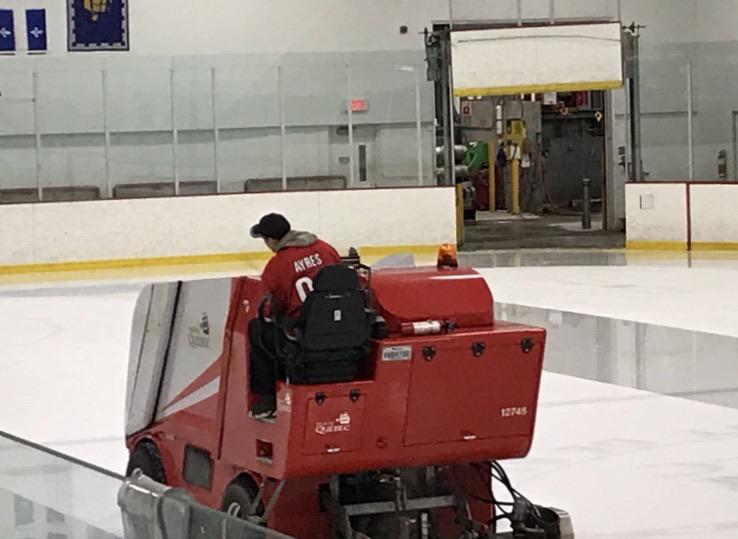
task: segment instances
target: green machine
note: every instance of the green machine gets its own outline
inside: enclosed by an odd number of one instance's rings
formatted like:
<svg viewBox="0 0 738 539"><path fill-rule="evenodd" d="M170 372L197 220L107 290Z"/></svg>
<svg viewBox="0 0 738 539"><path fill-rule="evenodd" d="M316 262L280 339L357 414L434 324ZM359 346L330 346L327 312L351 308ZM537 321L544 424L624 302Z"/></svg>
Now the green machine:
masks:
<svg viewBox="0 0 738 539"><path fill-rule="evenodd" d="M489 168L489 160L488 143L484 141L476 141L470 143L467 149L467 152L465 160L465 164L468 168L470 173L473 174L485 168Z"/></svg>

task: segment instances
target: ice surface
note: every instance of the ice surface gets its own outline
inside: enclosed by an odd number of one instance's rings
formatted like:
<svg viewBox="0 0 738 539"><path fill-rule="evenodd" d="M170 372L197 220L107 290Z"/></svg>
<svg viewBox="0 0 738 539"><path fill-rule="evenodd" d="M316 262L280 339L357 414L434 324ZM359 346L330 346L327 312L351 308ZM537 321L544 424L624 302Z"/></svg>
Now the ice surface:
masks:
<svg viewBox="0 0 738 539"><path fill-rule="evenodd" d="M738 410L545 372L533 451L528 459L505 464L515 485L538 503L557 506L572 512L577 538L738 538ZM123 471L127 457L123 441L124 401L131 316L139 285L109 285L101 287L0 291L0 429L34 441L112 470ZM641 267L555 267L492 269L482 270L498 301L629 320L738 337L736 306L738 291L732 284L734 271L645 266ZM674 370L694 368L694 361L673 363ZM571 361L592 362L594 358L576 356Z"/></svg>
<svg viewBox="0 0 738 539"><path fill-rule="evenodd" d="M527 459L504 464L516 488L537 503L563 508L572 515L576 537L589 539L622 538L738 538L738 410L729 409L546 372L543 380L536 435L532 452Z"/></svg>
<svg viewBox="0 0 738 539"><path fill-rule="evenodd" d="M668 267L535 267L479 269L487 280L495 298L498 302L549 308L565 311L738 337L738 288L735 284L736 271L717 269L695 269Z"/></svg>
<svg viewBox="0 0 738 539"><path fill-rule="evenodd" d="M139 286L119 286L118 287L65 289L0 295L0 390L3 405L0 409L0 430L44 445L120 473L127 451L120 443L124 420L124 405L131 317Z"/></svg>

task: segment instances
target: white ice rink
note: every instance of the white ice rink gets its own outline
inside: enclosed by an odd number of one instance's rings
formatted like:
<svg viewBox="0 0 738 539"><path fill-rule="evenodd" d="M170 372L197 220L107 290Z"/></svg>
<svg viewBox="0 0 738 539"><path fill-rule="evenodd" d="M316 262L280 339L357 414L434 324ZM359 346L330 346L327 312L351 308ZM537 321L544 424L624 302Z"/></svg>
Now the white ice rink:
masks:
<svg viewBox="0 0 738 539"><path fill-rule="evenodd" d="M535 443L530 458L505 465L516 487L537 502L564 508L572 514L578 538L738 538L738 410L559 374L544 373ZM122 437L130 318L140 284L108 284L31 289L0 289L0 396L0 429L112 470L123 471L127 457ZM578 267L483 268L497 301L621 319L738 337L738 288L731 285L735 271L724 269L694 269L667 267ZM8 473L11 463L0 463L0 474ZM558 335L552 330L548 342L554 343ZM594 358L582 357L576 361L589 362Z"/></svg>

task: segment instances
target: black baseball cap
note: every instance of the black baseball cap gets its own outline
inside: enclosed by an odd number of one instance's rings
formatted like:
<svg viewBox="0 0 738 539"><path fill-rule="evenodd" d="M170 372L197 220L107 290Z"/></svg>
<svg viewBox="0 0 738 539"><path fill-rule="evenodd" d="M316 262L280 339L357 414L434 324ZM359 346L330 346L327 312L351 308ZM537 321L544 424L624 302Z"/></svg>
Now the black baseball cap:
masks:
<svg viewBox="0 0 738 539"><path fill-rule="evenodd" d="M252 227L250 232L252 237L257 238L271 238L281 240L291 229L291 225L284 216L275 213L271 213L262 217L258 223Z"/></svg>

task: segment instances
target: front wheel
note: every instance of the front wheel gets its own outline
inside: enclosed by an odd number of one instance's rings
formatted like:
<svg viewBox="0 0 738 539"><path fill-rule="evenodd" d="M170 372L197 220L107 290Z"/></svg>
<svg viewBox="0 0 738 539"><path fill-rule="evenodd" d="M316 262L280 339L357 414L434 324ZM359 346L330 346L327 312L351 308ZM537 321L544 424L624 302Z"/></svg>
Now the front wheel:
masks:
<svg viewBox="0 0 738 539"><path fill-rule="evenodd" d="M251 515L251 509L254 500L255 494L253 486L247 481L243 479L238 479L231 484L226 489L221 506L221 510L229 515L246 521Z"/></svg>
<svg viewBox="0 0 738 539"><path fill-rule="evenodd" d="M134 448L130 455L126 473L127 478L132 476L135 471L140 470L144 475L157 482L162 484L166 484L166 479L164 467L160 451L153 442L147 441L143 441Z"/></svg>

